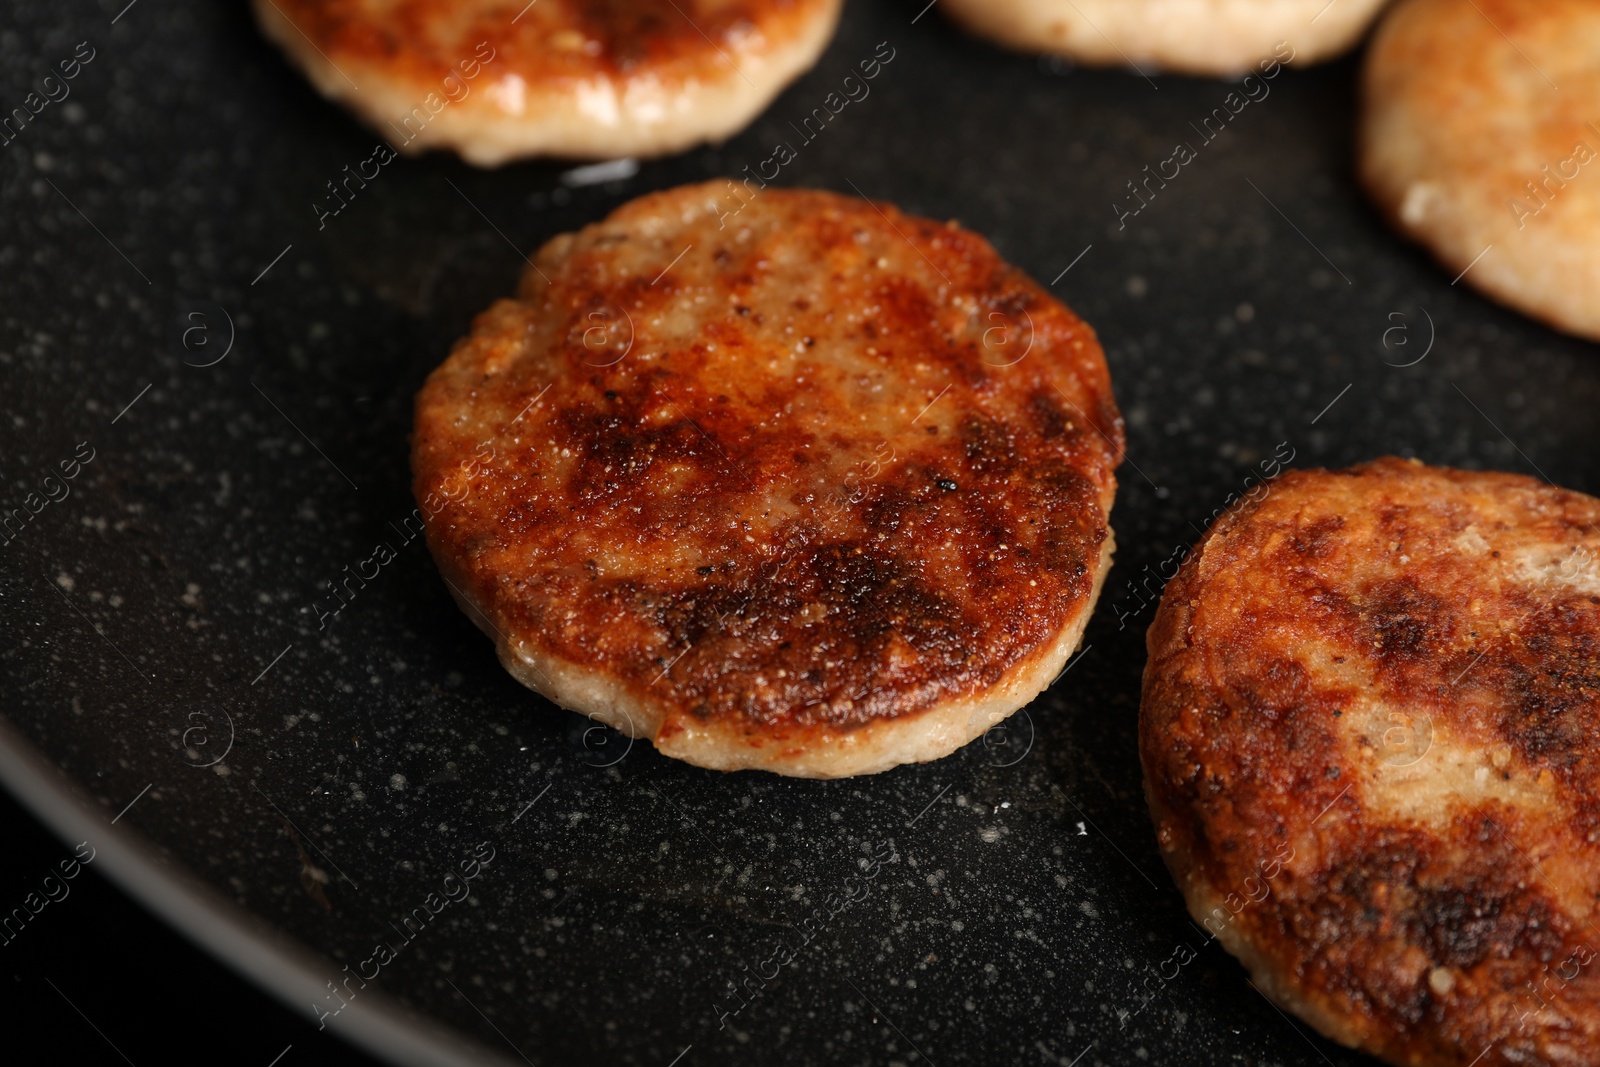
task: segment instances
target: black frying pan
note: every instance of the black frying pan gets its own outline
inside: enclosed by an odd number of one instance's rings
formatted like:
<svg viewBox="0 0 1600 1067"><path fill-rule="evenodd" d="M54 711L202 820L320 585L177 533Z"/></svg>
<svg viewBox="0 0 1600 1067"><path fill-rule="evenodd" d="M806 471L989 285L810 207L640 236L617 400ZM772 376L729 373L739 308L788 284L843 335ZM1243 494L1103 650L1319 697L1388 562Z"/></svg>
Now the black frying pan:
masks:
<svg viewBox="0 0 1600 1067"><path fill-rule="evenodd" d="M1 468L7 509L52 495L0 545L5 719L0 778L147 904L286 999L292 1009L397 1063L1134 1063L1366 1063L1283 1017L1190 922L1157 854L1142 797L1134 734L1149 598L1137 586L1275 456L1335 466L1394 452L1447 464L1540 472L1594 493L1599 374L1594 346L1558 336L1475 297L1385 230L1350 178L1356 61L1283 74L1133 216L1124 197L1229 91L1221 82L1082 70L997 52L910 6L854 0L822 63L736 140L642 166L634 176L578 186L553 163L477 172L448 157L396 161L320 232L315 207L329 178L371 154L375 136L314 94L255 32L241 4L13 4L0 34L0 107L87 40L95 57L0 153ZM1100 330L1132 442L1115 512L1119 557L1080 658L1028 712L946 760L862 779L818 783L689 768L557 710L511 681L414 542L322 632L310 605L407 512L410 397L478 310L514 287L525 252L645 191L742 170L782 142L797 148L779 182L861 192L981 231ZM884 40L895 52L870 92L803 146L792 126ZM78 457L66 494L45 478ZM429 894L467 898L430 911Z"/></svg>

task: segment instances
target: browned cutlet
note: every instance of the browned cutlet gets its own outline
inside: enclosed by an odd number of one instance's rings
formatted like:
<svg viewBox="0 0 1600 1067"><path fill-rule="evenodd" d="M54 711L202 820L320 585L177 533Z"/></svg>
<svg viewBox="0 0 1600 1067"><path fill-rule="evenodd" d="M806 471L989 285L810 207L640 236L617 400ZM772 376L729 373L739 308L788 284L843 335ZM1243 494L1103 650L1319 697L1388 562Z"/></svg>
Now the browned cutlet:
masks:
<svg viewBox="0 0 1600 1067"><path fill-rule="evenodd" d="M592 158L663 154L734 134L765 108L781 89L815 62L835 30L842 0L421 0L253 0L259 22L324 94L349 106L401 153L446 146L476 165L494 166L513 158L540 155Z"/></svg>
<svg viewBox="0 0 1600 1067"><path fill-rule="evenodd" d="M1110 559L1109 516L1124 433L1101 350L1090 328L971 232L843 195L711 183L646 196L541 250L515 298L492 305L418 395L413 464L433 554L514 675L554 700L653 741L662 752L705 766L822 777L866 773L947 754L1023 705L1053 679L1078 641Z"/></svg>
<svg viewBox="0 0 1600 1067"><path fill-rule="evenodd" d="M1150 632L1141 717L1141 754L1161 849L1195 916L1245 963L1261 990L1337 1040L1406 1065L1592 1065L1600 1061L1600 757L1600 500L1518 475L1459 471L1386 458L1348 470L1291 472L1220 518L1171 582Z"/></svg>

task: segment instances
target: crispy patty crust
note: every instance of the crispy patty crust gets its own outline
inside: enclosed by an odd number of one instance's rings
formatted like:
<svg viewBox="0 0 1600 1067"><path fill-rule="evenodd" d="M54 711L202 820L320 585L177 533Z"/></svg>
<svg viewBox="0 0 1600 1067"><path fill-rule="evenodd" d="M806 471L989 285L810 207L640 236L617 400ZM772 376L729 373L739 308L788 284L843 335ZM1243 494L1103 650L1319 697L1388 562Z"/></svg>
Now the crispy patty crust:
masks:
<svg viewBox="0 0 1600 1067"><path fill-rule="evenodd" d="M583 158L660 155L730 136L746 126L789 82L812 66L834 32L842 0L370 0L252 0L261 26L297 63L320 92L349 106L402 153L444 146L474 164L493 167L513 158L543 155Z"/></svg>
<svg viewBox="0 0 1600 1067"><path fill-rule="evenodd" d="M548 242L525 275L518 297L492 305L418 394L413 454L416 490L438 566L515 676L535 690L699 766L824 777L866 773L949 754L1031 699L1055 677L1080 637L1110 559L1110 509L1124 436L1102 352L1090 328L971 232L849 196L721 183L685 187L636 199L599 223Z"/></svg>
<svg viewBox="0 0 1600 1067"><path fill-rule="evenodd" d="M1600 9L1600 0L1408 0L1394 9L1375 35L1364 73L1358 160L1361 178L1377 204L1401 232L1429 248L1448 271L1497 300L1566 332L1600 340Z"/></svg>
<svg viewBox="0 0 1600 1067"><path fill-rule="evenodd" d="M1139 744L1160 847L1195 917L1245 964L1260 989L1334 1039L1405 1065L1593 1065L1600 1051L1600 680L1600 500L1516 475L1449 470L1390 458L1343 471L1294 471L1228 512L1209 530L1168 588L1149 632Z"/></svg>
<svg viewBox="0 0 1600 1067"><path fill-rule="evenodd" d="M941 7L951 19L976 34L1017 50L1060 55L1089 66L1130 66L1143 70L1222 76L1243 74L1262 61L1291 55L1299 65L1333 58L1353 46L1386 0L1344 0L1330 5L1326 0L945 0Z"/></svg>

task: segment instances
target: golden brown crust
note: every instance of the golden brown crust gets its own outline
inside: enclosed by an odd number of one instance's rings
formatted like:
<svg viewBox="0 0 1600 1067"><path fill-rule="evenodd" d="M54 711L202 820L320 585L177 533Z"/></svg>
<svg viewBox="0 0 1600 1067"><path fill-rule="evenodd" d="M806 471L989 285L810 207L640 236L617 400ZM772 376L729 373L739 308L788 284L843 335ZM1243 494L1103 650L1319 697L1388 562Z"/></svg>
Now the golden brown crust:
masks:
<svg viewBox="0 0 1600 1067"><path fill-rule="evenodd" d="M1515 475L1456 471L1387 458L1342 472L1295 471L1220 518L1171 582L1149 633L1140 733L1141 756L1161 849L1197 918L1245 963L1262 990L1336 1039L1406 1065L1594 1064L1600 1048L1600 934L1595 917L1600 867L1600 500Z"/></svg>
<svg viewBox="0 0 1600 1067"><path fill-rule="evenodd" d="M836 194L708 184L647 196L542 249L517 298L494 304L419 393L413 462L432 547L445 572L492 620L509 667L552 697L655 739L659 747L692 762L810 774L856 773L952 751L1048 684L1080 632L1109 553L1108 517L1124 437L1102 353L1089 327L970 232ZM903 752L875 730L917 724L939 736ZM843 743L872 751L830 765L807 755ZM958 705L974 712L965 728L929 715Z"/></svg>
<svg viewBox="0 0 1600 1067"><path fill-rule="evenodd" d="M253 0L262 25L306 70L321 91L352 106L401 152L439 146L455 148L474 163L493 165L516 156L542 154L587 157L657 154L729 135L747 123L789 81L813 63L837 24L839 0L523 0Z"/></svg>
<svg viewBox="0 0 1600 1067"><path fill-rule="evenodd" d="M1358 142L1361 181L1396 228L1429 248L1449 272L1498 300L1565 331L1600 340L1600 62L1600 0L1409 0L1396 6L1376 31L1363 75L1363 111Z"/></svg>

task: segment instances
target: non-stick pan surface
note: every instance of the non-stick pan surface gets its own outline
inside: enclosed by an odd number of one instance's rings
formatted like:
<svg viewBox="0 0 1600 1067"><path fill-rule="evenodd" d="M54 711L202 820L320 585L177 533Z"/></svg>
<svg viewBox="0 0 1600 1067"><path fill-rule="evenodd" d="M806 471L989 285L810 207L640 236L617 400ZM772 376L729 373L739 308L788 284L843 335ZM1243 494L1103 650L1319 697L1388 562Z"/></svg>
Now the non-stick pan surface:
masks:
<svg viewBox="0 0 1600 1067"><path fill-rule="evenodd" d="M0 28L0 106L9 109L83 41L94 51L69 88L0 150L0 469L7 513L77 455L79 474L0 547L7 782L68 825L93 833L140 897L326 1025L398 1062L747 1063L1361 1064L1276 1011L1188 918L1158 855L1143 799L1134 735L1144 639L1163 565L1268 465L1343 465L1391 452L1451 465L1532 472L1596 492L1598 353L1485 302L1389 233L1351 179L1357 61L1282 73L1208 141L1201 125L1233 87L1216 81L1081 70L994 51L913 5L853 0L822 63L729 144L600 174L547 163L480 172L445 156L396 161L320 224L330 182L372 155L379 138L318 97L256 33L243 4L72 1L11 5ZM979 231L1098 328L1131 439L1115 511L1119 556L1080 657L1028 711L948 759L861 779L819 782L695 770L558 710L514 683L449 596L422 543L403 539L412 394L477 312L512 289L533 248L647 191L758 167L783 142L795 153L776 181L878 197ZM893 54L869 87L808 140L800 124L883 41ZM328 588L383 541L399 556L319 630ZM1185 141L1197 151L1176 177L1136 200L1129 190Z"/></svg>

